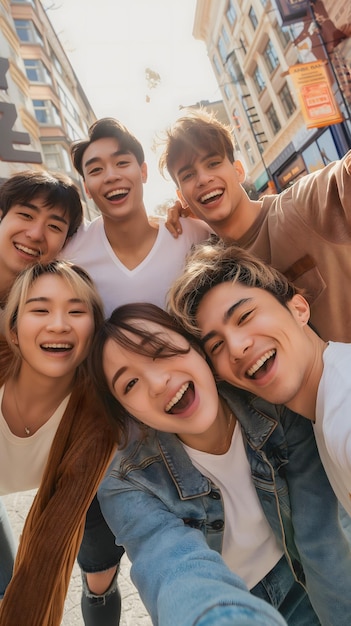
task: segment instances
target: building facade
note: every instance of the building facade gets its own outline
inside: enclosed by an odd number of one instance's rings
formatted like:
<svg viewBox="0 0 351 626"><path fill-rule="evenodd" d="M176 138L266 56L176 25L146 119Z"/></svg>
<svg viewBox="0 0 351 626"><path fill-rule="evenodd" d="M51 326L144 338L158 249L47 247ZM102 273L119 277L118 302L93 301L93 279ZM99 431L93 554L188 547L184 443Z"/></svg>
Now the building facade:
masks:
<svg viewBox="0 0 351 626"><path fill-rule="evenodd" d="M303 175L321 167L343 155L351 146L350 99L351 75L350 33L338 31L332 22L333 28L326 32L328 14L320 17L325 8L322 0L310 2L283 0L279 3L274 0L197 0L193 31L195 38L203 40L207 48L209 58L219 85L235 141L237 156L244 162L250 179L260 194L281 191ZM337 108L341 113L342 122L317 128L307 128L300 102L288 70L293 66L314 61L321 58L328 66L328 73ZM281 5L296 7L301 4L302 9L296 18L285 15ZM323 24L323 32L315 15Z"/></svg>
<svg viewBox="0 0 351 626"><path fill-rule="evenodd" d="M66 173L75 181L80 189L86 215L90 219L97 215L93 202L87 198L80 178L73 168L69 153L70 144L74 141L87 136L88 127L95 121L96 117L51 23L46 11L39 0L0 0L0 180L5 179L13 173L29 168L38 168Z"/></svg>

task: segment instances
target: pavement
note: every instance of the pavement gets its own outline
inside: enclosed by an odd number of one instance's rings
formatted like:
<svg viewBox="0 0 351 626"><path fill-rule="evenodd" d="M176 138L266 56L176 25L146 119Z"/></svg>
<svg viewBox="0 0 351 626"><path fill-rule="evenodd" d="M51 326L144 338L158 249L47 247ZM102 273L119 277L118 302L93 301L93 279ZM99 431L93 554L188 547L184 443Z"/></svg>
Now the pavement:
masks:
<svg viewBox="0 0 351 626"><path fill-rule="evenodd" d="M152 622L143 605L136 589L130 579L129 573L130 569L130 563L125 554L122 558L120 572L118 580L122 598L122 612L120 626L152 626ZM64 614L61 626L84 626L80 608L81 588L80 570L76 563L72 573L71 582L66 600ZM6 506L14 532L18 539L22 529L23 524L36 491L29 491L13 494L3 497L3 501Z"/></svg>

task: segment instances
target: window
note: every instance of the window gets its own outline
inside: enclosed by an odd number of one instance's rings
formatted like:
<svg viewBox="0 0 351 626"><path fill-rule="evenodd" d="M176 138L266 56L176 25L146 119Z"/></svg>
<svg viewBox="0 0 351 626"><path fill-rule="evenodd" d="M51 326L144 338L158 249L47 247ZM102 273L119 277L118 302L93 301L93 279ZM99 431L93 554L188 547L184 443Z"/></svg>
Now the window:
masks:
<svg viewBox="0 0 351 626"><path fill-rule="evenodd" d="M222 28L222 36L225 43L227 46L229 43L229 37L226 30L224 26Z"/></svg>
<svg viewBox="0 0 351 626"><path fill-rule="evenodd" d="M287 83L286 82L281 90L280 89L279 96L286 114L288 118L291 116L296 109L296 105L294 101L291 93Z"/></svg>
<svg viewBox="0 0 351 626"><path fill-rule="evenodd" d="M276 32L281 43L283 48L285 49L291 40L290 30L286 27L277 25L276 28Z"/></svg>
<svg viewBox="0 0 351 626"><path fill-rule="evenodd" d="M12 1L11 4L29 4L33 7L35 8L35 4L34 0L15 0L15 2Z"/></svg>
<svg viewBox="0 0 351 626"><path fill-rule="evenodd" d="M214 55L213 58L213 64L215 68L218 75L221 75L222 71L220 64L216 55Z"/></svg>
<svg viewBox="0 0 351 626"><path fill-rule="evenodd" d="M255 31L258 25L258 20L255 12L252 6L251 5L249 12L249 18L251 22L253 28Z"/></svg>
<svg viewBox="0 0 351 626"><path fill-rule="evenodd" d="M60 62L57 57L53 51L51 51L51 55L52 61L56 69L61 76L65 75L64 74L62 66Z"/></svg>
<svg viewBox="0 0 351 626"><path fill-rule="evenodd" d="M233 127L237 132L241 132L241 118L237 109L235 108L234 107L232 115L233 121Z"/></svg>
<svg viewBox="0 0 351 626"><path fill-rule="evenodd" d="M265 88L266 87L264 79L260 69L257 64L252 77L258 94L260 94Z"/></svg>
<svg viewBox="0 0 351 626"><path fill-rule="evenodd" d="M236 17L236 11L235 9L233 0L229 0L227 9L226 14L228 21L231 26L234 24Z"/></svg>
<svg viewBox="0 0 351 626"><path fill-rule="evenodd" d="M33 100L33 104L35 113L35 117L40 124L57 125L61 125L61 121L58 109L56 107L50 100Z"/></svg>
<svg viewBox="0 0 351 626"><path fill-rule="evenodd" d="M227 99L230 100L230 99L232 95L231 90L228 84L225 84L224 87L224 91Z"/></svg>
<svg viewBox="0 0 351 626"><path fill-rule="evenodd" d="M252 149L248 141L247 140L244 144L245 151L249 162L250 162L251 166L255 164L255 160Z"/></svg>
<svg viewBox="0 0 351 626"><path fill-rule="evenodd" d="M32 82L37 82L49 84L52 84L51 76L48 70L44 64L40 59L25 59L24 62L27 78Z"/></svg>
<svg viewBox="0 0 351 626"><path fill-rule="evenodd" d="M16 30L18 37L21 42L26 43L38 44L43 45L43 41L41 36L34 24L31 20L14 20Z"/></svg>
<svg viewBox="0 0 351 626"><path fill-rule="evenodd" d="M236 55L235 51L232 51L228 57L227 68L229 74L234 84L239 83L245 85L245 79L238 59Z"/></svg>
<svg viewBox="0 0 351 626"><path fill-rule="evenodd" d="M281 128L281 125L274 107L273 103L267 110L266 114L273 132L273 134L277 134Z"/></svg>
<svg viewBox="0 0 351 626"><path fill-rule="evenodd" d="M222 35L219 39L218 44L218 50L222 60L223 64L226 62L227 54L226 47Z"/></svg>
<svg viewBox="0 0 351 626"><path fill-rule="evenodd" d="M271 41L269 40L263 52L263 56L265 60L268 69L271 74L279 64L279 60L274 47Z"/></svg>
<svg viewBox="0 0 351 626"><path fill-rule="evenodd" d="M69 123L66 118L65 121L67 130L67 134L70 140L73 141L80 139L78 135L70 123Z"/></svg>
<svg viewBox="0 0 351 626"><path fill-rule="evenodd" d="M43 151L45 163L48 168L53 171L61 171L69 172L73 169L67 151L59 144L43 144Z"/></svg>

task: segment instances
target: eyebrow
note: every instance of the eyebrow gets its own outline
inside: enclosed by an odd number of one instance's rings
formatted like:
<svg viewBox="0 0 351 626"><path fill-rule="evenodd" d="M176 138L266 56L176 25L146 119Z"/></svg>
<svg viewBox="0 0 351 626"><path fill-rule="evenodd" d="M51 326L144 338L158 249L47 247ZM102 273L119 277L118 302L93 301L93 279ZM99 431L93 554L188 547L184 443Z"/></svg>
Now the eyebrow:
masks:
<svg viewBox="0 0 351 626"><path fill-rule="evenodd" d="M91 165L95 163L98 163L104 160L101 158L103 157L95 156L87 160L84 164L84 168L86 168ZM125 155L125 156L131 154L131 152L124 150L117 150L110 155L110 157L117 157Z"/></svg>
<svg viewBox="0 0 351 626"><path fill-rule="evenodd" d="M41 296L36 297L30 298L25 301L25 304L29 304L33 302L50 302L51 299L47 297ZM79 303L83 303L83 300L79 298L72 298L68 300L68 303L73 303L71 304Z"/></svg>
<svg viewBox="0 0 351 626"><path fill-rule="evenodd" d="M112 388L114 388L114 386L119 377L127 370L127 366L123 366L117 370L114 375L112 379L111 384Z"/></svg>
<svg viewBox="0 0 351 626"><path fill-rule="evenodd" d="M176 176L178 177L187 170L191 168L193 165L195 159L192 160L194 161L190 161L183 166L176 172ZM216 156L219 156L219 154L215 152L211 153L208 153L199 159L201 164L202 163L209 158Z"/></svg>
<svg viewBox="0 0 351 626"><path fill-rule="evenodd" d="M226 325L237 309L248 302L252 301L252 298L242 298L229 307L224 313L222 321ZM217 335L217 331L212 330L207 333L200 341L203 346L212 338Z"/></svg>
<svg viewBox="0 0 351 626"><path fill-rule="evenodd" d="M20 202L21 206L28 208L36 212L36 213L40 213L40 208L36 205L30 202L26 201L24 202ZM57 214L52 214L49 219L53 219L66 225L68 224L68 222L64 217ZM49 211L55 207L49 206L47 208L48 212Z"/></svg>

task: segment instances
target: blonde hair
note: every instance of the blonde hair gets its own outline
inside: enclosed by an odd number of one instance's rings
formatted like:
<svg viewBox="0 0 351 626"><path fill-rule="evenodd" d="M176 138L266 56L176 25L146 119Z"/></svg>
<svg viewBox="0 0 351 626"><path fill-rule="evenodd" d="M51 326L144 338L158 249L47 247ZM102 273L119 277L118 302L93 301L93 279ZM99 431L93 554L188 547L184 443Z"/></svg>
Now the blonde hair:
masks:
<svg viewBox="0 0 351 626"><path fill-rule="evenodd" d="M13 342L13 334L16 330L17 325L17 321L21 314L28 297L28 292L37 279L44 275L58 276L64 279L70 286L77 295L88 307L94 319L94 331L96 331L102 323L104 319L103 307L101 299L92 280L86 271L80 267L69 262L61 260L55 260L46 265L36 264L23 270L17 277L10 291L4 311L3 321L4 323L4 333L7 341L12 350L14 357L9 374L14 374L18 372L21 360L21 355L17 346Z"/></svg>
<svg viewBox="0 0 351 626"><path fill-rule="evenodd" d="M187 256L183 273L174 282L168 293L168 310L187 331L200 337L200 330L196 322L198 308L202 299L208 291L219 284L226 282L234 283L239 282L248 287L254 287L267 290L285 307L298 290L279 272L236 245L226 245L222 240L215 244L205 243L197 245L192 253Z"/></svg>

